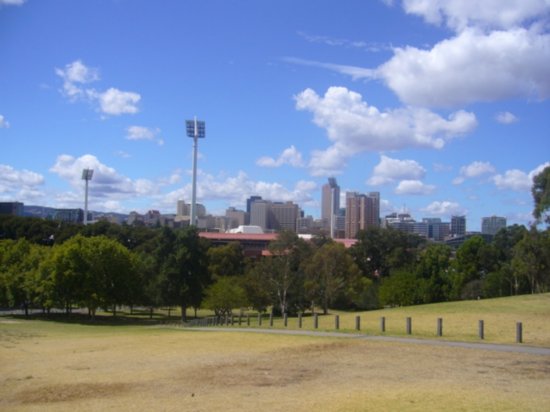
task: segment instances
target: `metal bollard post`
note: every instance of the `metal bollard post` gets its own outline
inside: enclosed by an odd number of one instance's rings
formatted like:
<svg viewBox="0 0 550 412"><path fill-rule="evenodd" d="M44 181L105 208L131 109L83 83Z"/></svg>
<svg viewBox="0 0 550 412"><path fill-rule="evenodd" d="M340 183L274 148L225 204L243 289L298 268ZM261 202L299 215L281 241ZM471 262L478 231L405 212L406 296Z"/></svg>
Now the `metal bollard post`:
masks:
<svg viewBox="0 0 550 412"><path fill-rule="evenodd" d="M516 325L516 343L522 343L523 341L523 336L522 338L523 333L522 322L517 322Z"/></svg>
<svg viewBox="0 0 550 412"><path fill-rule="evenodd" d="M442 318L438 318L437 321L437 336L440 337L443 335L443 320Z"/></svg>
<svg viewBox="0 0 550 412"><path fill-rule="evenodd" d="M381 317L380 320L380 326L381 332L385 332L386 328L386 323L385 325L386 321L385 323L386 318L385 317Z"/></svg>
<svg viewBox="0 0 550 412"><path fill-rule="evenodd" d="M247 314L247 326L250 326L250 314Z"/></svg>
<svg viewBox="0 0 550 412"><path fill-rule="evenodd" d="M288 316L286 312L284 315L284 327L286 328L288 325Z"/></svg>
<svg viewBox="0 0 550 412"><path fill-rule="evenodd" d="M355 329L359 331L360 329L360 316L356 316L355 323Z"/></svg>
<svg viewBox="0 0 550 412"><path fill-rule="evenodd" d="M340 324L340 320L339 315L335 315L335 329L338 330L339 330Z"/></svg>
<svg viewBox="0 0 550 412"><path fill-rule="evenodd" d="M299 328L302 328L302 316L301 312L298 316L298 324Z"/></svg>
<svg viewBox="0 0 550 412"><path fill-rule="evenodd" d="M483 340L484 338L484 322L483 320L479 320L478 327L478 333L479 339Z"/></svg>
<svg viewBox="0 0 550 412"><path fill-rule="evenodd" d="M258 315L258 325L261 326L262 324L262 316L260 312Z"/></svg>
<svg viewBox="0 0 550 412"><path fill-rule="evenodd" d="M407 317L406 320L406 332L408 335L412 334L412 319L411 317Z"/></svg>
<svg viewBox="0 0 550 412"><path fill-rule="evenodd" d="M273 314L271 311L269 319L269 323L270 327L273 327Z"/></svg>

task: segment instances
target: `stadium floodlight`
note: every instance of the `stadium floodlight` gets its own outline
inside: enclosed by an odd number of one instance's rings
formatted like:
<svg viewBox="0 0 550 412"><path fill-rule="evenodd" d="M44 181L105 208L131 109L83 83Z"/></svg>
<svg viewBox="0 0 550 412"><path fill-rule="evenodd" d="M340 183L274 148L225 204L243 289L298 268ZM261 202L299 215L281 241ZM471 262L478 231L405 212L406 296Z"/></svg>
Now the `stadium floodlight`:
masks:
<svg viewBox="0 0 550 412"><path fill-rule="evenodd" d="M83 169L82 174L82 180L85 180L85 204L84 217L83 221L84 225L87 225L88 221L88 188L89 182L92 178L93 174L93 169Z"/></svg>
<svg viewBox="0 0 550 412"><path fill-rule="evenodd" d="M187 136L193 138L193 164L192 191L191 212L190 221L190 225L195 226L197 222L196 221L196 185L197 163L198 142L198 138L205 138L205 121L199 121L196 117L192 120L186 120L186 126Z"/></svg>

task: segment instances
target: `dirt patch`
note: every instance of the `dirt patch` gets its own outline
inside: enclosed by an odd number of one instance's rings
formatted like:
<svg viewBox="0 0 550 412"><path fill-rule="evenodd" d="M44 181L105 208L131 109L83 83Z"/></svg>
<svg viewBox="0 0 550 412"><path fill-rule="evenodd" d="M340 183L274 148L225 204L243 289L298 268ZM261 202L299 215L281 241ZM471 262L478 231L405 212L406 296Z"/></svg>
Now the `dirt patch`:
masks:
<svg viewBox="0 0 550 412"><path fill-rule="evenodd" d="M90 398L98 398L113 397L125 393L131 389L132 385L121 383L105 384L95 383L89 384L72 384L52 385L29 389L19 392L15 397L16 400L24 404L64 402L82 400Z"/></svg>

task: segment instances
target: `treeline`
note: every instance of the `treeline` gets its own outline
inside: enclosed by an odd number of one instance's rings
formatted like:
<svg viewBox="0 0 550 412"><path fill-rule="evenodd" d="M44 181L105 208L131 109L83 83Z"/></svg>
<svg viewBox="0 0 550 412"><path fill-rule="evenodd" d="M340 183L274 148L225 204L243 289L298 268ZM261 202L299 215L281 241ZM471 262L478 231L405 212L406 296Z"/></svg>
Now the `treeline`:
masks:
<svg viewBox="0 0 550 412"><path fill-rule="evenodd" d="M214 248L193 229L181 229L134 227L101 222L86 226L61 224L34 218L0 217L0 307L42 308L46 311L52 308L63 308L68 312L74 307L86 307L93 318L98 307L115 311L119 305L138 305L152 308L180 306L184 318L187 308L209 308L221 316L238 307L251 307L257 310L291 314L318 308L325 312L330 308L361 310L390 305L405 305L550 291L550 232L516 225L501 230L490 243L473 236L455 251L443 244L428 243L422 238L392 229L373 229L361 232L355 245L349 248L320 236L307 242L290 232L283 232L270 244L267 256L251 260L245 258L238 242Z"/></svg>

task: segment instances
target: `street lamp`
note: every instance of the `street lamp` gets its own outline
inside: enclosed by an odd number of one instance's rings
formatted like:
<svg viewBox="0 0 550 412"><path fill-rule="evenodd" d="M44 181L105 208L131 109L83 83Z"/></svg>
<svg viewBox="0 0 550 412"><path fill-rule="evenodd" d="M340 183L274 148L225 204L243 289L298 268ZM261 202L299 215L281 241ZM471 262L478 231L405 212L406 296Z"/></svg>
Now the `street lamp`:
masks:
<svg viewBox="0 0 550 412"><path fill-rule="evenodd" d="M192 120L186 120L186 126L187 136L193 138L193 164L192 197L191 208L190 225L196 225L196 184L197 162L198 138L205 138L205 121L198 121L196 117Z"/></svg>
<svg viewBox="0 0 550 412"><path fill-rule="evenodd" d="M82 174L82 179L85 180L85 204L84 217L83 221L84 225L87 225L88 221L88 186L89 182L92 178L93 174L93 169L83 169Z"/></svg>

